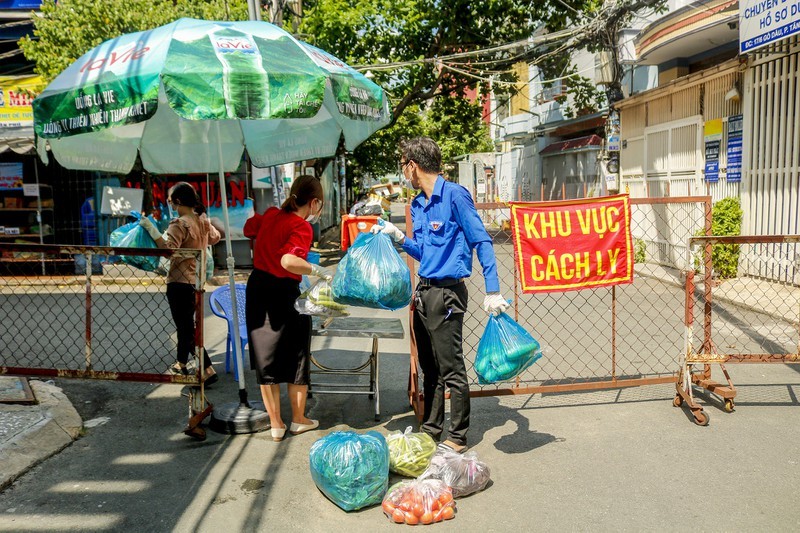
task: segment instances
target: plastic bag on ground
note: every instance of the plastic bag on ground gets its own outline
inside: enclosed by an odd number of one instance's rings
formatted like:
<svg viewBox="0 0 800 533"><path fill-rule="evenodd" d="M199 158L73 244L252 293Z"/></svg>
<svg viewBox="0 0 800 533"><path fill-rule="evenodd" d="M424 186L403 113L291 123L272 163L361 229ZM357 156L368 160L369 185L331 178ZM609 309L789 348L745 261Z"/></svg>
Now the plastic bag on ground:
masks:
<svg viewBox="0 0 800 533"><path fill-rule="evenodd" d="M349 314L345 306L334 301L329 283L323 279L319 279L318 281L300 295L295 302L294 307L300 314L327 317L333 317L348 316Z"/></svg>
<svg viewBox="0 0 800 533"><path fill-rule="evenodd" d="M409 268L394 248L391 238L384 234L360 233L340 262L332 283L333 297L338 302L350 305L391 310L396 310L406 306L410 303L412 292L411 278Z"/></svg>
<svg viewBox="0 0 800 533"><path fill-rule="evenodd" d="M390 471L403 475L416 478L426 470L432 457L436 450L436 443L431 436L423 432L413 433L409 425L404 432L393 432L386 437L390 456Z"/></svg>
<svg viewBox="0 0 800 533"><path fill-rule="evenodd" d="M412 525L422 524L426 525L454 518L456 510L456 504L451 490L443 481L436 479L401 481L390 488L383 500L382 506L384 514L392 521Z"/></svg>
<svg viewBox="0 0 800 533"><path fill-rule="evenodd" d="M436 454L432 459L426 471L420 475L418 479L437 479L442 481L450 487L455 498L462 497L483 490L490 480L490 470L486 464L478 460L477 454L471 451L463 454L451 451Z"/></svg>
<svg viewBox="0 0 800 533"><path fill-rule="evenodd" d="M315 442L311 447L309 457L311 476L319 490L334 503L346 511L356 510L364 507L381 503L388 486L389 466L389 453L385 438L377 431L369 431L363 434L359 434L352 431L338 431L329 434Z"/></svg>
<svg viewBox="0 0 800 533"><path fill-rule="evenodd" d="M158 248L157 244L145 229L139 225L138 218L142 215L130 213L138 219L131 223L123 225L112 232L109 238L109 246L116 247L139 248ZM129 256L120 256L120 260L127 264L143 270L152 272L158 268L160 256ZM154 225L158 223L152 216L147 216Z"/></svg>
<svg viewBox="0 0 800 533"><path fill-rule="evenodd" d="M491 314L478 346L475 362L475 368L480 384L491 384L512 379L529 367L542 356L539 343L520 325L504 312L496 316Z"/></svg>

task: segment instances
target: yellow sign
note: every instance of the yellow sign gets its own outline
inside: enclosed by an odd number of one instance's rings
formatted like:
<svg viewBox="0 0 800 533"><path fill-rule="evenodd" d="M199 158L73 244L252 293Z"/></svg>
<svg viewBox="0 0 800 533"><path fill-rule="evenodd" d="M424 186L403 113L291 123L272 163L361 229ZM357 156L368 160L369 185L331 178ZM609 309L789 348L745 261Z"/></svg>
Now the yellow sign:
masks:
<svg viewBox="0 0 800 533"><path fill-rule="evenodd" d="M43 87L42 79L38 76L0 76L0 127L11 127L32 126L33 118L31 103L33 99Z"/></svg>
<svg viewBox="0 0 800 533"><path fill-rule="evenodd" d="M705 142L717 140L721 140L722 138L723 124L722 119L713 119L705 122L704 127L704 140Z"/></svg>

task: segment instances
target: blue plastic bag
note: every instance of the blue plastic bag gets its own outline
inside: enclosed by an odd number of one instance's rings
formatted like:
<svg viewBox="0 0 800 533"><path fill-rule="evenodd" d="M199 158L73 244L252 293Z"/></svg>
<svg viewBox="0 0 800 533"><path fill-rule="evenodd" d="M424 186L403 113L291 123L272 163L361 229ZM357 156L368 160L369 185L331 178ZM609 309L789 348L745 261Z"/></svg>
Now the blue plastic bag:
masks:
<svg viewBox="0 0 800 533"><path fill-rule="evenodd" d="M135 217L137 221L121 226L112 232L109 239L109 245L113 247L146 248L158 248L157 244L145 229L139 225L138 219L142 216L138 213L132 211L131 215ZM147 271L155 271L159 265L160 256L120 256L120 260L125 263L135 267ZM148 216L154 225L158 223L152 216Z"/></svg>
<svg viewBox="0 0 800 533"><path fill-rule="evenodd" d="M338 265L332 284L333 296L334 300L340 303L363 307L396 310L406 306L410 303L412 292L410 270L395 249L389 236L384 234L360 233Z"/></svg>
<svg viewBox="0 0 800 533"><path fill-rule="evenodd" d="M491 384L512 379L529 367L541 357L541 351L540 344L520 325L504 312L497 316L490 315L487 325L478 345L475 366L480 384Z"/></svg>
<svg viewBox="0 0 800 533"><path fill-rule="evenodd" d="M338 431L329 434L315 442L310 449L309 460L312 479L321 492L339 507L346 511L356 510L367 506L380 504L388 488L389 464L389 450L385 439L379 432L371 431L361 434L351 431Z"/></svg>

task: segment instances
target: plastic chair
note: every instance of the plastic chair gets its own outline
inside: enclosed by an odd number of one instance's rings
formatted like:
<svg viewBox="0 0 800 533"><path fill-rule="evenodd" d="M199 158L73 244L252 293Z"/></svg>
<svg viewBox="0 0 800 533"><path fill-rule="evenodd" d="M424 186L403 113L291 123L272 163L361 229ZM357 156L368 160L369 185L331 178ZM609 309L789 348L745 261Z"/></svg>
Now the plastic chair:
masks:
<svg viewBox="0 0 800 533"><path fill-rule="evenodd" d="M225 361L225 372L230 373L230 364L232 358L233 360L233 369L235 381L238 381L238 370L237 361L233 347L233 322L231 297L229 284L215 289L210 296L210 306L213 314L226 320L228 325L228 330ZM239 333L238 338L241 344L243 359L244 357L244 350L248 343L248 339L245 310L246 306L246 286L243 284L236 284L236 293L239 327Z"/></svg>

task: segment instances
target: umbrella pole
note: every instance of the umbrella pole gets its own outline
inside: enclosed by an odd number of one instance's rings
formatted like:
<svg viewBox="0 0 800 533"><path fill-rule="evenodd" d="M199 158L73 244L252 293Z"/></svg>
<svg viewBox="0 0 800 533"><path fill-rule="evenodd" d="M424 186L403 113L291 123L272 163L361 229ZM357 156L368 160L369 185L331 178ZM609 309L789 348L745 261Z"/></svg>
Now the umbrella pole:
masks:
<svg viewBox="0 0 800 533"><path fill-rule="evenodd" d="M248 406L247 395L244 380L242 348L239 338L239 319L238 312L237 295L234 272L235 261L232 251L232 242L230 234L230 227L227 198L227 194L222 163L223 157L221 143L219 124L216 124L217 129L218 141L217 145L219 161L219 183L224 225L227 257L226 260L228 272L232 309L233 328L232 337L234 348L234 356L237 362L236 367L238 379L240 403Z"/></svg>
<svg viewBox="0 0 800 533"><path fill-rule="evenodd" d="M235 262L232 251L226 187L224 177L221 137L219 123L216 121L218 155L219 159L219 180L225 235L227 256L227 262L232 308L233 329L232 338L239 388L239 402L215 406L209 426L213 430L223 433L242 434L264 431L269 428L269 419L265 410L255 409L248 400L244 379L242 347L239 334L239 322L237 298L234 275L234 268Z"/></svg>

